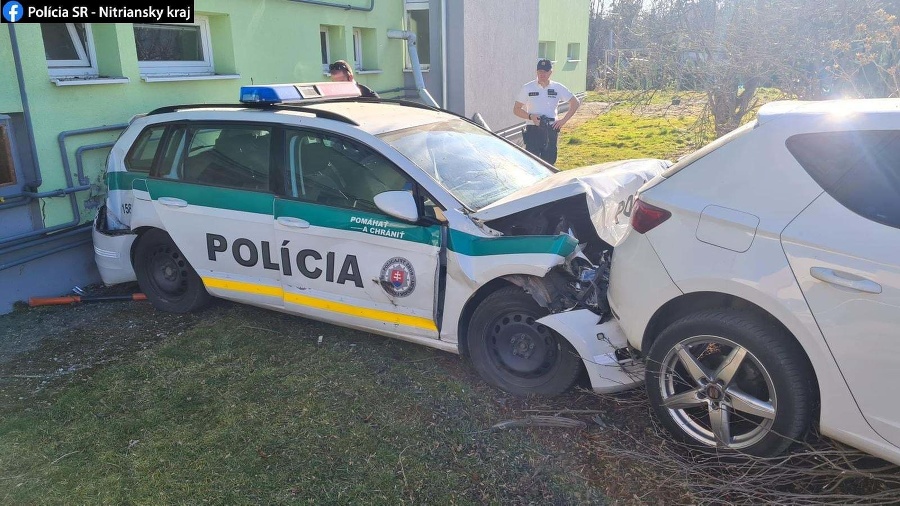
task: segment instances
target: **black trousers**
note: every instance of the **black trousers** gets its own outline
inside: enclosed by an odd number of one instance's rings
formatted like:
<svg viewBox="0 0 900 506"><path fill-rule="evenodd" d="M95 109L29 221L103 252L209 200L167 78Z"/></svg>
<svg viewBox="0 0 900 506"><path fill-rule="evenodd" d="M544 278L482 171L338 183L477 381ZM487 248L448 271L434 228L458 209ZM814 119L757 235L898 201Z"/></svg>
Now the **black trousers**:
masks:
<svg viewBox="0 0 900 506"><path fill-rule="evenodd" d="M523 139L527 151L539 157L551 165L555 164L557 157L557 144L559 132L550 126L527 125L523 133Z"/></svg>

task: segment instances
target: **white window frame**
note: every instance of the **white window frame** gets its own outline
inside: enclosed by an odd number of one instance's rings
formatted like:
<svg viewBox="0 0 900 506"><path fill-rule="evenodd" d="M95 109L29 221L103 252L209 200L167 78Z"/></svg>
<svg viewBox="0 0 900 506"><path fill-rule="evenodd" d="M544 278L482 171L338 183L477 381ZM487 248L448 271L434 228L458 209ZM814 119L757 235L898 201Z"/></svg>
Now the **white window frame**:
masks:
<svg viewBox="0 0 900 506"><path fill-rule="evenodd" d="M330 38L329 29L325 26L320 26L320 47L323 39L324 40L325 46L325 52L326 62L322 62L323 72L328 74L330 65L332 61L330 47ZM326 35L322 40L322 34ZM320 51L321 53L321 46Z"/></svg>
<svg viewBox="0 0 900 506"><path fill-rule="evenodd" d="M359 71L363 70L363 60L362 37L362 30L359 28L354 28L352 32L353 45L354 57L354 62L355 70Z"/></svg>
<svg viewBox="0 0 900 506"><path fill-rule="evenodd" d="M543 40L538 42L538 55L539 59L550 59L552 63L556 63L556 41L547 40ZM544 48L543 55L541 49L540 49L542 44ZM548 52L552 52L552 54L547 54Z"/></svg>
<svg viewBox="0 0 900 506"><path fill-rule="evenodd" d="M410 11L429 11L429 5L427 1L411 2L407 0L405 7L405 11L406 29L412 32ZM412 71L412 64L407 45L404 43L404 71ZM420 64L421 70L426 71L430 70L430 63L421 63L421 56L420 58ZM429 36L430 34L430 27L429 25Z"/></svg>
<svg viewBox="0 0 900 506"><path fill-rule="evenodd" d="M580 56L580 43L568 43L567 48L567 62L577 62L581 61ZM571 53L573 46L577 48L578 54L574 55L574 59Z"/></svg>
<svg viewBox="0 0 900 506"><path fill-rule="evenodd" d="M214 65L208 17L195 15L193 23L171 23L159 24L173 26L192 25L200 27L201 44L204 60L200 61L159 61L145 62L137 61L141 76L168 75L214 75Z"/></svg>
<svg viewBox="0 0 900 506"><path fill-rule="evenodd" d="M76 60L47 60L48 72L51 78L80 77L95 77L99 75L96 59L96 55L91 26L88 22L84 24L86 43L86 48L78 35L74 22L65 24L71 40L79 58Z"/></svg>

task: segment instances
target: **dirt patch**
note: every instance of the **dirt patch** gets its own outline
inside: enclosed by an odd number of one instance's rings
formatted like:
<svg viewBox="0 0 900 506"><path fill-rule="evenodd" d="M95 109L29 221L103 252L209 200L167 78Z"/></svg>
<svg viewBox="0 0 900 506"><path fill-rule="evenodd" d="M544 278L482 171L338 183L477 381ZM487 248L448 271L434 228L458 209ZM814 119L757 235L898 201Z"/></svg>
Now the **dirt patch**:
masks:
<svg viewBox="0 0 900 506"><path fill-rule="evenodd" d="M650 117L696 117L700 116L706 106L706 100L673 99L670 103L658 104L654 103L648 104L635 104L631 106L631 112L639 116Z"/></svg>
<svg viewBox="0 0 900 506"><path fill-rule="evenodd" d="M566 130L574 128L598 116L607 112L612 108L613 104L605 102L584 102L565 126Z"/></svg>

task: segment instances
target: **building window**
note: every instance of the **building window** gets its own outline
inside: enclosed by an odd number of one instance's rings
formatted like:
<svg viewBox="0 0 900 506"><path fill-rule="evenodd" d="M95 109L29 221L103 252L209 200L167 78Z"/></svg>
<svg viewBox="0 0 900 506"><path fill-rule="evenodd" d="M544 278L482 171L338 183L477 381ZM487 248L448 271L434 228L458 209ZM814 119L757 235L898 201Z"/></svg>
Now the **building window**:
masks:
<svg viewBox="0 0 900 506"><path fill-rule="evenodd" d="M74 23L61 23L57 24L41 24L41 29L47 63L50 76L55 78L70 77L94 77L98 75L93 37L90 24Z"/></svg>
<svg viewBox="0 0 900 506"><path fill-rule="evenodd" d="M574 61L572 62L580 61L580 44L576 43L569 43L567 50L567 61Z"/></svg>
<svg viewBox="0 0 900 506"><path fill-rule="evenodd" d="M0 186L12 184L16 182L15 169L13 165L13 160L9 132L8 130L9 126L5 124L0 124Z"/></svg>
<svg viewBox="0 0 900 506"><path fill-rule="evenodd" d="M329 38L328 27L320 27L320 37L321 59L323 70L323 72L328 73L329 69L329 65L331 62L331 55Z"/></svg>
<svg viewBox="0 0 900 506"><path fill-rule="evenodd" d="M538 58L542 59L546 58L552 61L556 61L555 54L555 42L549 41L540 41L538 48Z"/></svg>
<svg viewBox="0 0 900 506"><path fill-rule="evenodd" d="M356 70L362 70L363 68L362 34L361 30L357 28L354 28L352 34L353 42L354 64Z"/></svg>
<svg viewBox="0 0 900 506"><path fill-rule="evenodd" d="M134 33L140 71L142 75L172 74L177 75L208 75L214 72L208 19L202 16L195 16L195 22L182 24L134 24Z"/></svg>
<svg viewBox="0 0 900 506"><path fill-rule="evenodd" d="M407 13L407 29L416 35L417 43L417 54L422 70L428 70L430 67L430 32L428 2L413 2L407 1L406 5ZM405 69L409 70L413 67L407 51L406 56Z"/></svg>
<svg viewBox="0 0 900 506"><path fill-rule="evenodd" d="M370 71L378 69L378 44L376 36L376 30L371 28L365 28L353 27L353 50L354 66L357 71Z"/></svg>

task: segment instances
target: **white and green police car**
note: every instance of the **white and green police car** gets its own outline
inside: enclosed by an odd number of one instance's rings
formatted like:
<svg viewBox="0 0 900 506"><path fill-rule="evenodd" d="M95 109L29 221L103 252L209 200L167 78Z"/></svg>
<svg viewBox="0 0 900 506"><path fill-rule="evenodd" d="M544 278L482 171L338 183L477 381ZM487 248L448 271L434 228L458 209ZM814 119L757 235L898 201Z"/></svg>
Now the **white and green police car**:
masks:
<svg viewBox="0 0 900 506"><path fill-rule="evenodd" d="M565 391L585 369L595 391L623 390L641 381L642 372L627 352L626 341L606 306L607 255L627 228L633 193L667 166L660 160L639 160L561 172L463 117L414 103L360 98L352 82L242 87L240 104L172 106L135 118L111 150L107 166L108 198L94 226L95 258L105 284L136 281L157 309L183 313L199 308L215 296L419 343L468 356L483 378L510 393L554 395Z"/></svg>

